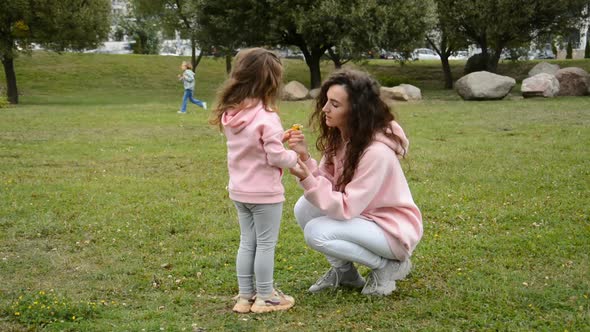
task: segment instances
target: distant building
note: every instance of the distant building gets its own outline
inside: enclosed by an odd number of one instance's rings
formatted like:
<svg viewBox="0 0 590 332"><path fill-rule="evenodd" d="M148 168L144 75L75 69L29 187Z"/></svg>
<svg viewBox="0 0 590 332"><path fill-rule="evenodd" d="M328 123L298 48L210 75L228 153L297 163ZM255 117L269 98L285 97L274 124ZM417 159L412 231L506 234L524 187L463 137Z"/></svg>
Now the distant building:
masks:
<svg viewBox="0 0 590 332"><path fill-rule="evenodd" d="M128 41L128 37L124 33L120 27L121 22L124 18L129 16L131 7L129 0L111 0L111 24L109 38L109 42L116 41Z"/></svg>

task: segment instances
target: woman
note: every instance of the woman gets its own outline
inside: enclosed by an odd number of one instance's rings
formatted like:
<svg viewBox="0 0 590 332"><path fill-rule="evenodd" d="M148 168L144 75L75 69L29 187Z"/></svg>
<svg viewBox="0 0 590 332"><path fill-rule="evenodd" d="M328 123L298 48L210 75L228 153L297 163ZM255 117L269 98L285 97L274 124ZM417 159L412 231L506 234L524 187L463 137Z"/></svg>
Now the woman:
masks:
<svg viewBox="0 0 590 332"><path fill-rule="evenodd" d="M319 164L309 156L303 134L299 131L289 131L289 146L299 154L298 166L289 171L299 179L304 194L295 205L295 217L303 230L306 244L325 255L332 268L308 290L313 293L329 288L344 286L363 288L362 293L368 295L389 295L396 289L396 280L404 279L411 269L410 257L423 233L421 213L414 202L398 158L407 154L408 141L402 129L395 121L390 109L380 98L380 85L367 74L359 71L346 70L335 72L322 86L310 121L319 131L316 146L323 156ZM354 263L365 265L371 269L366 282L356 269Z"/></svg>

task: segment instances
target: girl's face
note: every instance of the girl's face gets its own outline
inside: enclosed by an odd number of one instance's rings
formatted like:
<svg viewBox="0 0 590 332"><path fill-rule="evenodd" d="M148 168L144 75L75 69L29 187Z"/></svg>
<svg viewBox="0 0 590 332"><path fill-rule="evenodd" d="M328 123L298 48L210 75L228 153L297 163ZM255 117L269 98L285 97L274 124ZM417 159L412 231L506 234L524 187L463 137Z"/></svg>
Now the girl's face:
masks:
<svg viewBox="0 0 590 332"><path fill-rule="evenodd" d="M348 94L345 88L341 85L332 85L327 92L327 101L322 110L325 114L325 122L328 127L335 127L339 129L341 133L344 133L346 126L350 109Z"/></svg>
<svg viewBox="0 0 590 332"><path fill-rule="evenodd" d="M187 69L187 65L184 63L182 63L181 66L181 68L183 71Z"/></svg>

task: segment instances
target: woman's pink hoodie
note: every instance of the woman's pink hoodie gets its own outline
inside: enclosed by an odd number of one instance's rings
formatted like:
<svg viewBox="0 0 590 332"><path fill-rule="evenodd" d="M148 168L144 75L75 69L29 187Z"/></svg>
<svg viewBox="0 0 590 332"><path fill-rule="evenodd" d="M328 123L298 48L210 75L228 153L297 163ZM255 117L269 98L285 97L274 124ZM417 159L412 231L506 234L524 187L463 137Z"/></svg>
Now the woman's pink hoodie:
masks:
<svg viewBox="0 0 590 332"><path fill-rule="evenodd" d="M285 149L282 142L283 130L279 117L276 112L267 111L260 101L255 106L243 109L234 109L226 111L222 116L221 122L224 128L224 132L227 139L227 154L229 177L229 196L232 200L244 203L264 204L284 202L284 188L281 181L283 172L281 168L293 168L297 163L297 152Z"/></svg>
<svg viewBox="0 0 590 332"><path fill-rule="evenodd" d="M384 230L393 253L400 259L404 259L410 256L423 234L422 219L420 211L414 202L398 158L402 151L408 147L408 141L401 127L394 120L389 127L402 141L402 145L382 134L377 134L362 156L352 180L346 186L343 193L335 190L335 185L343 174L344 150L339 151L332 161L332 165L328 165L323 157L318 168L317 162L310 157L306 162L313 174L300 182L304 190L304 195L310 202L321 210L329 217L339 220L345 220L359 217L374 221ZM400 253L400 246L395 243L401 243L404 250Z"/></svg>

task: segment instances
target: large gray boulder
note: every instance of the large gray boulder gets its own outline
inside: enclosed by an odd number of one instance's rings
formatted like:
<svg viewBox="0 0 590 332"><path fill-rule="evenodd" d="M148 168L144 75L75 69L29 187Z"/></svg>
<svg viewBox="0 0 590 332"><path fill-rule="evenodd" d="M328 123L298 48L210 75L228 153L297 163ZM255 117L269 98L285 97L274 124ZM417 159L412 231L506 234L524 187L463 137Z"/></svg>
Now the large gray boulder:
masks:
<svg viewBox="0 0 590 332"><path fill-rule="evenodd" d="M554 97L559 93L560 87L559 81L557 79L554 75L545 73L540 73L522 81L521 90L522 95L526 98L531 97Z"/></svg>
<svg viewBox="0 0 590 332"><path fill-rule="evenodd" d="M319 96L321 89L319 88L314 88L316 89L311 89L309 92L309 94L310 98L315 99Z"/></svg>
<svg viewBox="0 0 590 332"><path fill-rule="evenodd" d="M555 76L559 82L560 86L559 95L562 96L580 96L587 95L589 87L590 87L588 73L584 69L577 67L568 67L560 69L556 72Z"/></svg>
<svg viewBox="0 0 590 332"><path fill-rule="evenodd" d="M465 100L496 100L504 98L509 93L516 83L515 79L511 78L511 77L498 75L487 71L477 71L461 77L456 83L455 88L458 94Z"/></svg>
<svg viewBox="0 0 590 332"><path fill-rule="evenodd" d="M309 92L307 88L301 83L297 81L292 81L283 87L282 99L287 101L291 101L302 100L308 98Z"/></svg>
<svg viewBox="0 0 590 332"><path fill-rule="evenodd" d="M551 64L547 62L540 62L531 69L528 73L528 77L531 77L541 73L545 73L553 75L555 75L558 70L560 69L560 66L556 64Z"/></svg>
<svg viewBox="0 0 590 332"><path fill-rule="evenodd" d="M396 87L381 87L380 90L380 96L383 101L388 104L395 100L403 101L407 101L411 99L410 98L407 93L405 89L399 86L394 86Z"/></svg>
<svg viewBox="0 0 590 332"><path fill-rule="evenodd" d="M422 98L421 91L418 87L408 84L401 84L398 86L402 88L405 90L407 97L408 95L409 100L421 100Z"/></svg>

